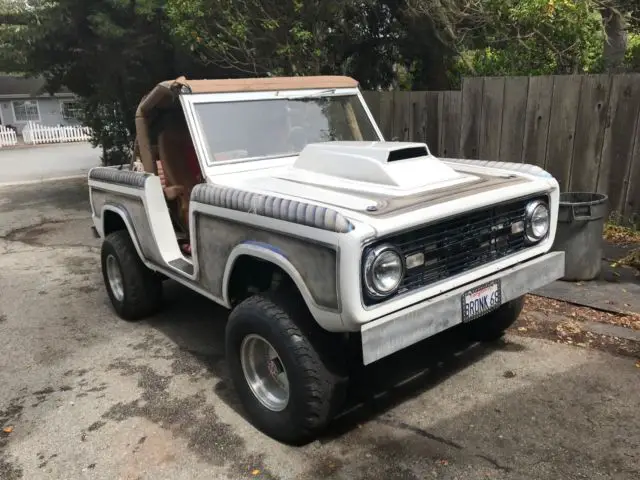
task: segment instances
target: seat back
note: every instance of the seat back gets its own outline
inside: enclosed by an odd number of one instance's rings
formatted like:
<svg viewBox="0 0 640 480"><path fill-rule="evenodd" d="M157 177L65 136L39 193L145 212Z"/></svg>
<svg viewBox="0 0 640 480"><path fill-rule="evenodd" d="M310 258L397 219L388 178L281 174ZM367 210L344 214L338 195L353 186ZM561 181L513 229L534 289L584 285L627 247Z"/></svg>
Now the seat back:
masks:
<svg viewBox="0 0 640 480"><path fill-rule="evenodd" d="M168 187L177 186L182 188L182 194L178 197L180 222L185 226L188 233L188 216L190 195L192 190L201 180L195 176L188 164L187 156L189 151L193 148L191 138L187 129L181 129L169 128L161 132L158 138L158 144L159 158L161 162L164 175L165 185Z"/></svg>

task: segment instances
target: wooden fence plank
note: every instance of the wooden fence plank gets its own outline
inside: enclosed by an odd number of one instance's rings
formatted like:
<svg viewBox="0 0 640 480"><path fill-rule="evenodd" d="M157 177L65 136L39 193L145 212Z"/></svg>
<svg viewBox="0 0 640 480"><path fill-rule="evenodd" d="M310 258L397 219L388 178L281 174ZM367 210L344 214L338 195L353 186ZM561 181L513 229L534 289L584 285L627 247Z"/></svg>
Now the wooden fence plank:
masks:
<svg viewBox="0 0 640 480"><path fill-rule="evenodd" d="M439 125L440 123L440 133L438 153L440 157L451 158L455 158L460 156L461 113L462 99L462 93L458 91L441 92L441 103Z"/></svg>
<svg viewBox="0 0 640 480"><path fill-rule="evenodd" d="M486 77L484 83L482 105L482 111L480 121L479 152L479 158L487 160L498 160L500 155L501 138L502 130L502 119L504 103L504 93L505 81L504 77Z"/></svg>
<svg viewBox="0 0 640 480"><path fill-rule="evenodd" d="M425 99L425 108L427 116L425 135L420 141L426 142L432 153L436 153L439 148L439 144L438 140L439 136L439 130L441 126L439 103L440 92L427 92Z"/></svg>
<svg viewBox="0 0 640 480"><path fill-rule="evenodd" d="M375 91L363 91L362 94L365 101L375 120L378 125L380 124L380 110L381 96L379 92Z"/></svg>
<svg viewBox="0 0 640 480"><path fill-rule="evenodd" d="M597 184L599 166L608 114L610 75L588 75L583 78L580 95L580 105L578 111L574 149L569 188L574 191L584 191L588 192L595 191Z"/></svg>
<svg viewBox="0 0 640 480"><path fill-rule="evenodd" d="M386 140L391 140L393 133L393 123L394 115L393 117L394 108L393 103L394 97L393 92L386 91L380 93L380 106L379 127L382 132L383 136Z"/></svg>
<svg viewBox="0 0 640 480"><path fill-rule="evenodd" d="M460 148L461 157L475 159L479 158L479 147L480 119L482 108L482 99L484 78L466 78L463 82L462 97L462 110Z"/></svg>
<svg viewBox="0 0 640 480"><path fill-rule="evenodd" d="M527 106L525 117L525 129L521 162L536 165L543 167L545 163L551 108L553 84L553 78L548 76L530 77L529 84Z"/></svg>
<svg viewBox="0 0 640 480"><path fill-rule="evenodd" d="M409 136L409 141L420 141L423 136L421 132L425 121L425 116L423 100L425 92L416 91L414 92L410 92L412 113L411 115L412 123L410 127Z"/></svg>
<svg viewBox="0 0 640 480"><path fill-rule="evenodd" d="M523 143L525 124L525 117L524 113L527 107L527 102L529 81L529 77L512 77L505 80L504 95L504 106L502 115L501 138L499 160L507 162L520 162L522 157Z"/></svg>
<svg viewBox="0 0 640 480"><path fill-rule="evenodd" d="M640 120L636 121L635 139L635 143L632 155L630 161L630 168L627 175L627 184L624 204L622 208L623 218L631 222L636 225L640 225Z"/></svg>
<svg viewBox="0 0 640 480"><path fill-rule="evenodd" d="M612 78L610 99L609 122L606 128L598 175L597 192L609 194L609 206L611 212L621 213L626 200L625 196L628 184L628 175L632 163L636 128L640 111L640 75L617 75Z"/></svg>
<svg viewBox="0 0 640 480"><path fill-rule="evenodd" d="M428 92L422 91L411 92L411 99L413 110L413 123L410 138L413 141L422 142L425 136L427 117L425 99Z"/></svg>
<svg viewBox="0 0 640 480"><path fill-rule="evenodd" d="M553 92L553 98L545 164L544 168L556 178L560 185L561 191L568 190L573 149L582 76L578 75L572 76L564 75L554 77Z"/></svg>
<svg viewBox="0 0 640 480"><path fill-rule="evenodd" d="M411 101L411 92L403 91L395 91L394 94L393 117L393 127L391 139L395 139L398 141L409 141L410 133L413 125Z"/></svg>

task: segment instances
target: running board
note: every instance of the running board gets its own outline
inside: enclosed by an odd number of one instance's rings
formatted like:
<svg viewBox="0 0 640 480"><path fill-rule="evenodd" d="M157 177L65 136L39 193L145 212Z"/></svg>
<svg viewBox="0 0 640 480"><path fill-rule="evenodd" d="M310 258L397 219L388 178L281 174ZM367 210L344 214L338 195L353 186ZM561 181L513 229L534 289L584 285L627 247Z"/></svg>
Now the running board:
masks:
<svg viewBox="0 0 640 480"><path fill-rule="evenodd" d="M179 258L168 262L169 266L178 271L189 276L193 276L194 272L194 265L183 258Z"/></svg>

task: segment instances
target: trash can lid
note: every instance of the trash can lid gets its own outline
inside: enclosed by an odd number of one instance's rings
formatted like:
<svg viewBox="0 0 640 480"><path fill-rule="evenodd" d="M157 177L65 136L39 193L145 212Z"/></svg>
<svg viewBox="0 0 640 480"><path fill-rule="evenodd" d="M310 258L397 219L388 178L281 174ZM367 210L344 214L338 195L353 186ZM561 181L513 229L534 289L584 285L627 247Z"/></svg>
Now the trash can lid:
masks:
<svg viewBox="0 0 640 480"><path fill-rule="evenodd" d="M560 205L563 206L577 205L582 206L593 206L603 204L608 200L608 196L604 194L587 192L565 192L560 194Z"/></svg>

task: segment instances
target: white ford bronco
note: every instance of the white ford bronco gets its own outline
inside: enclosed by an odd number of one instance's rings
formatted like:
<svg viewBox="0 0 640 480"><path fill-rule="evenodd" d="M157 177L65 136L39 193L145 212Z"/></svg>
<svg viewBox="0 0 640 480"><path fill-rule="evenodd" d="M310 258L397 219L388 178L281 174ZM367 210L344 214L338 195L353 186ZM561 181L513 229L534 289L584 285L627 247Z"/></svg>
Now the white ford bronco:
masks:
<svg viewBox="0 0 640 480"><path fill-rule="evenodd" d="M291 444L310 441L340 410L348 378L346 352L355 339L362 363L369 364L457 325L475 341L495 341L518 318L525 294L564 276L564 252L552 252L558 212L559 185L551 175L534 165L433 157L425 143L385 142L353 78L308 77L189 81L183 77L157 85L140 103L136 119L136 148L130 168L97 167L88 176L94 229L103 240L101 257L105 286L116 313L126 321L152 315L161 305L163 281L170 278L231 310L226 330L225 349L230 374L251 423L272 437Z"/></svg>

